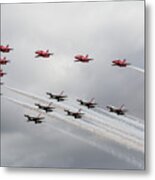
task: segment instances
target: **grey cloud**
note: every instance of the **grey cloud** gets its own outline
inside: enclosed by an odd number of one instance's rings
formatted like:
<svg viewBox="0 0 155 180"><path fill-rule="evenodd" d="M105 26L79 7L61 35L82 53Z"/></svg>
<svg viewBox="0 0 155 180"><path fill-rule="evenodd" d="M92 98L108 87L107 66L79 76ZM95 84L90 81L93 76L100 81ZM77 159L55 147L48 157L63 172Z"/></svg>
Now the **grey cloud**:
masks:
<svg viewBox="0 0 155 180"><path fill-rule="evenodd" d="M7 56L12 62L3 69L9 74L3 80L7 85L40 95L45 96L45 92L49 91L57 93L63 90L69 95L76 97L87 99L94 97L101 107L105 107L108 104L113 104L117 106L125 104L130 113L144 119L144 79L143 75L131 69L123 69L111 67L111 60L118 57L127 59L134 65L144 67L144 36L144 14L143 10L144 2L118 2L112 3L101 3L39 4L9 4L2 5L1 30L2 37L1 42L4 44L9 44L15 49ZM114 158L110 158L106 153L100 160L102 153L95 149L91 149L82 143L77 143L74 139L70 138L68 146L74 145L78 150L71 152L70 148L64 146L65 137L61 134L54 132L50 134L45 133L42 138L42 128L39 128L41 135L38 137L43 139L39 141L37 136L32 138L34 132L34 128L24 123L23 114L25 111L16 106L2 100L2 132L4 135L4 143L2 149L4 165L7 159L8 164L15 165L16 163L20 165L29 165L33 166L40 162L40 166L52 165L49 161L54 160L55 166L68 165L85 167L89 166L104 167L117 167L117 162L119 162L120 168L124 166L128 167L129 165ZM48 49L55 53L49 62L48 60L35 59L34 51L38 49ZM74 63L74 55L79 54L88 54L96 60L87 64ZM59 139L60 144L55 145L53 150L54 139L52 139L53 143L49 144L51 138ZM25 144L20 140L19 136L24 137L28 134L30 134ZM3 94L17 97L2 88ZM22 157L28 153L29 158L22 161ZM36 154L37 147L41 148L42 152ZM14 143L13 155L10 148ZM23 98L23 102L28 100ZM80 162L84 157L84 162ZM16 135L17 130L20 134ZM38 146L35 147L35 141ZM65 160L66 152L68 154ZM77 148L76 143L78 144L79 148ZM83 151L84 155L80 156Z"/></svg>

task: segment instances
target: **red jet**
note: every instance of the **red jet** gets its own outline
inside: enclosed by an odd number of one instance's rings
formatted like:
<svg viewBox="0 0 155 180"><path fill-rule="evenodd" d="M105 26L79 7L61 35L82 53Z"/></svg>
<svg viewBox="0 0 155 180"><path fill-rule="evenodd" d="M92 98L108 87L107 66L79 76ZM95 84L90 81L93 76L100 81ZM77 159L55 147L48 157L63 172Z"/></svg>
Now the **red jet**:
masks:
<svg viewBox="0 0 155 180"><path fill-rule="evenodd" d="M89 58L88 55L89 57L88 53L86 56L80 55L76 55L74 58L76 59L75 62L79 62L88 63L88 62L93 60L93 58Z"/></svg>
<svg viewBox="0 0 155 180"><path fill-rule="evenodd" d="M10 61L6 59L6 57L2 58L0 58L0 65L6 65L9 61L10 63Z"/></svg>
<svg viewBox="0 0 155 180"><path fill-rule="evenodd" d="M2 71L4 70L0 70L0 77L2 77L7 74L4 72Z"/></svg>
<svg viewBox="0 0 155 180"><path fill-rule="evenodd" d="M0 45L0 51L4 53L7 53L11 51L12 50L14 49L12 48L10 48L9 45L3 46L4 45Z"/></svg>
<svg viewBox="0 0 155 180"><path fill-rule="evenodd" d="M54 54L52 53L50 53L49 50L43 51L44 50L39 50L34 53L38 55L34 56L37 58L38 57L42 57L47 58L51 56L52 55Z"/></svg>
<svg viewBox="0 0 155 180"><path fill-rule="evenodd" d="M131 64L127 62L126 59L120 60L122 59L117 59L119 60L113 60L112 63L113 63L112 66L126 67L127 66Z"/></svg>

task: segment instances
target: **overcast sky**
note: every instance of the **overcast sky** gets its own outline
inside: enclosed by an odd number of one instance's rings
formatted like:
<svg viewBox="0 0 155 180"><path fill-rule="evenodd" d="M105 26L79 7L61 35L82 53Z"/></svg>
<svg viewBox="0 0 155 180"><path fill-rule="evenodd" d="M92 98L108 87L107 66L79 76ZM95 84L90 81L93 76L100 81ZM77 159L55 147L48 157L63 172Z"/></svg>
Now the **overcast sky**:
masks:
<svg viewBox="0 0 155 180"><path fill-rule="evenodd" d="M116 58L125 58L133 65L139 67L144 68L144 1L126 1L124 2L113 2L53 3L31 4L3 4L1 7L1 44L8 44L15 49L5 56L12 62L3 68L8 74L2 79L8 86L44 96L46 91L58 93L63 90L66 94L81 98L88 100L94 97L99 105L104 108L108 104L119 106L124 103L130 114L143 119L144 117L144 74L128 68L111 67L111 61ZM98 150L91 148L87 145L55 131L49 133L49 129L45 126L37 128L26 123L23 114L26 110L2 99L2 165L8 165L64 167L83 167L118 168L118 163L120 168L132 168L130 165L115 158L111 158L111 156ZM55 54L48 61L40 58L35 59L35 51L41 49L48 49ZM87 64L78 63L74 63L74 56L78 54L88 54L95 60ZM4 94L18 99L17 95L9 92L2 88L3 95Z"/></svg>

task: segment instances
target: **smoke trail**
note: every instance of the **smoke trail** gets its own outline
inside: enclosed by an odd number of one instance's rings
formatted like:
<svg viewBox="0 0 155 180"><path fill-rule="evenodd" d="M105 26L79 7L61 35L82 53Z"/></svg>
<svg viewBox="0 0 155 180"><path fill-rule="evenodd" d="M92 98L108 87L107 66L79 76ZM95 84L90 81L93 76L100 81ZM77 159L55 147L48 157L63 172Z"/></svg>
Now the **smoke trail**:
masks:
<svg viewBox="0 0 155 180"><path fill-rule="evenodd" d="M102 145L95 142L97 141L92 140L87 138L87 139L79 135L77 135L74 133L67 131L63 130L65 129L56 128L55 126L51 126L53 127L53 129L60 131L62 133L70 136L81 141L82 142L89 144L89 145L105 152L112 155L112 156L116 157L121 160L126 161L128 163L132 164L136 167L142 169L143 169L143 162L141 162L137 160L133 157L128 156L121 153L117 151L112 149L111 147L106 144L106 143L105 141L104 145ZM52 124L50 123L49 123L50 125Z"/></svg>
<svg viewBox="0 0 155 180"><path fill-rule="evenodd" d="M120 122L116 121L116 119L112 119L108 117L106 117L106 122L105 119L105 115L99 114L94 110L89 109L89 110L85 108L85 111L83 108L83 112L87 112L88 113L84 116L86 117L93 120L93 121L88 120L90 121L89 122L94 124L99 125L103 127L104 126L109 126L107 127L112 128L116 131L120 133L123 133L123 136L128 136L128 137L130 136L134 138L141 139L143 139L142 133L137 134L138 131L139 133L139 130L133 129L132 127L128 127L125 123L125 125L123 124L122 123L120 127ZM77 107L77 105L73 103L65 102L71 104L71 106ZM97 121L94 121L95 119ZM91 113L91 117L90 115Z"/></svg>
<svg viewBox="0 0 155 180"><path fill-rule="evenodd" d="M136 134L132 134L126 131L121 128L117 128L111 124L109 123L104 122L106 121L101 121L100 119L89 114L86 114L84 118L82 119L85 121L89 123L90 124L94 124L92 125L99 126L101 128L105 128L105 126L107 130L112 132L113 134L122 138L126 140L131 141L140 145L143 146L142 143L143 145L143 139L142 139L140 134L139 137L137 136L134 135ZM108 118L107 121L109 121Z"/></svg>
<svg viewBox="0 0 155 180"><path fill-rule="evenodd" d="M50 102L45 99L35 96L31 94L29 94L20 90L19 90L5 86L6 88L11 90L12 91L25 96L29 98L31 98L38 101L45 103L49 103ZM66 105L67 104L62 103L58 103L54 102L53 103L56 107L61 109L64 110L64 108L71 108ZM111 114L109 115L114 119L116 119L112 116L111 115ZM130 122L125 122L128 123L130 125L131 122L129 121ZM94 115L97 116L97 114Z"/></svg>
<svg viewBox="0 0 155 180"><path fill-rule="evenodd" d="M87 143L92 146L104 151L105 152L109 153L114 156L122 160L126 160L125 161L132 164L138 168L143 168L143 163L139 162L139 161L132 157L129 157L120 153L121 152L117 152L114 150L109 148L109 146L104 144L104 146L101 145L96 143L97 142L87 139L86 139L78 135L76 135L68 131L66 131L63 129L61 129L55 126L50 123L49 123L53 129L60 131L62 133L66 134L83 142ZM45 116L52 117L52 120L54 117L57 121L59 119L58 117L47 114L27 104L25 104L14 99L4 96L3 97L10 101L15 103L23 107L34 111L39 112L45 115Z"/></svg>
<svg viewBox="0 0 155 180"><path fill-rule="evenodd" d="M127 66L127 67L135 70L139 72L144 73L144 69L142 69L138 67L133 66L131 65L132 66Z"/></svg>
<svg viewBox="0 0 155 180"><path fill-rule="evenodd" d="M141 119L141 124L138 119L136 122L135 118L133 121L133 116L130 120L128 116L122 116L124 117L117 116L114 114L109 113L109 112L104 110L103 108L97 107L94 109L90 109L88 110L85 106L84 109L85 107L84 111L87 111L90 115L90 113L94 115L96 118L96 116L103 120L104 117L105 119L105 115L111 118L109 119L112 120L113 118L113 123L116 123L117 119L118 120L135 128L137 128L142 131L144 131L144 124L143 124ZM68 103L77 108L79 108L75 102L71 101L72 102L66 101L67 105ZM108 124L108 121L107 122Z"/></svg>
<svg viewBox="0 0 155 180"><path fill-rule="evenodd" d="M101 135L101 132L103 137L103 130L105 135L105 133L108 134L106 133L110 134L107 136L112 137L109 139L112 139L116 141L118 143L123 143L121 144L125 143L124 145L126 144L127 146L140 149L140 151L143 151L144 147L143 149L143 142L141 141L140 145L137 141L133 140L133 141L127 141L127 139L125 139L124 138L125 134L124 134L121 136L120 132L118 132L116 133L112 128L114 127L110 127L110 128L105 125L107 124L103 124L106 126L103 127L102 125L102 129L101 129L97 127L96 126L97 130L94 130L94 126L92 129L92 125L90 128L89 126L89 131L94 132ZM33 95L28 94L25 92L12 88L6 87L9 89L17 93L33 99L38 100L44 102L48 103L47 102L47 100L43 100L42 98L37 97ZM69 121L69 123L71 123L77 126L77 122L80 121L81 121L80 123L80 127L83 128L85 127L87 129L85 125L84 126L84 122L80 120L75 120L77 121ZM60 103L58 104L57 102L57 107L62 108L60 109L64 109L64 106L66 107L65 108L69 106L63 105L65 104ZM96 117L93 117L93 119L91 115L91 118L91 119L96 120ZM59 114L56 115L59 116ZM114 133L115 135L115 136L113 135ZM128 137L128 139L128 140L130 139ZM54 102L53 104L55 104ZM136 144L136 148L135 146Z"/></svg>
<svg viewBox="0 0 155 180"><path fill-rule="evenodd" d="M90 132L95 133L95 134L100 136L105 137L114 141L120 144L124 145L128 147L136 149L143 152L143 144L142 140L141 142L133 140L130 140L132 139L126 137L126 138L118 132L114 132L111 128L107 127L102 127L102 129L99 128L95 126L94 128L94 126L89 124L89 125L82 120L77 120L77 118L75 122L75 120L68 120L68 119L61 116L60 114L52 113L52 117L56 115L58 117L64 121L68 123L70 123L81 128L89 131ZM50 114L47 115L51 116ZM32 109L34 109L33 106Z"/></svg>
<svg viewBox="0 0 155 180"><path fill-rule="evenodd" d="M130 119L139 123L140 124L144 125L144 121L143 120L128 114L124 116Z"/></svg>
<svg viewBox="0 0 155 180"><path fill-rule="evenodd" d="M130 126L134 127L142 131L144 131L144 124L143 123L139 123L139 121L136 121L132 119L129 119L128 116L125 116L121 117L117 115L116 117L116 115L104 110L104 109L99 107L95 109L98 111L96 112L99 112L110 117L111 118L115 119L116 121L116 119L124 123L129 125Z"/></svg>
<svg viewBox="0 0 155 180"><path fill-rule="evenodd" d="M24 96L30 98L34 100L39 101L46 104L50 102L51 102L51 101L44 98L41 98L35 95L29 93L23 92L25 91L17 90L17 89L6 86L3 86L6 88L16 93ZM60 103L54 102L53 103L56 108L60 108L60 109L64 110L64 108ZM70 108L66 106L65 108Z"/></svg>
<svg viewBox="0 0 155 180"><path fill-rule="evenodd" d="M137 139L136 140L130 137L128 137L124 134L122 134L117 131L115 131L107 126L102 126L101 128L96 126L97 125L89 122L91 121L87 121L87 122L86 124L84 120L83 122L83 118L82 120L73 120L74 123L80 123L80 127L86 129L90 131L94 134L94 132L97 136L98 135L102 137L106 137L106 138L116 142L120 144L124 145L131 148L136 148L138 150L143 151L143 142L141 140ZM89 125L89 129L88 129L88 125ZM93 120L95 119L93 118L92 118ZM79 125L77 124L76 124L77 126ZM91 130L90 128L91 126ZM60 114L59 115L60 117Z"/></svg>

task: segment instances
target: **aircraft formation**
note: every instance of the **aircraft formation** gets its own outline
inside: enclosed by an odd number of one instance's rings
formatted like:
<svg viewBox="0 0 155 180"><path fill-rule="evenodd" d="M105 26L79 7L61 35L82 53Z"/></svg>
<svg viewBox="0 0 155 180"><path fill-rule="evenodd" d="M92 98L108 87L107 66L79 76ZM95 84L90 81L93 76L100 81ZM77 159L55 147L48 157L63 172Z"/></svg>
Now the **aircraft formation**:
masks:
<svg viewBox="0 0 155 180"><path fill-rule="evenodd" d="M118 115L126 115L124 114L128 111L125 109L124 108L124 104L120 107L116 107L109 105L105 107L110 111L108 112L114 113ZM63 91L59 94L55 94L48 92L46 92L46 95L48 95L49 99L53 99L57 101L58 102L65 101L68 96L67 95L63 95L64 91ZM56 107L52 106L52 102L51 101L48 105L44 105L37 103L33 104L39 109L46 112L47 113L53 112ZM74 62L89 63L90 61L94 61L94 59L89 57L89 55L87 54L85 55L78 55L74 56ZM95 108L97 105L96 101L95 103L93 97L90 101L86 101L79 99L77 99L77 102L82 106L84 106L88 108L88 109ZM41 117L41 113L39 113L36 117L25 114L24 116L27 118L27 122L34 122L35 124L39 124L43 122L42 120L46 117ZM40 58L38 57L45 58L49 58L49 57L54 55L54 53L50 52L48 51L50 50L38 50L36 51L35 52L35 58ZM75 119L80 118L85 114L81 112L82 110L83 109L76 110L78 111L73 111L66 109L64 109L64 112L68 113L65 115L69 116L73 116ZM126 67L131 64L129 63L128 63L126 59L116 59L112 61L112 66L125 67ZM8 53L14 49L8 46L10 45L3 46L5 45L0 45L0 52L3 53ZM0 60L0 65L5 65L11 61L6 58L7 57L1 57ZM0 69L0 78L7 74L7 73ZM2 85L5 83L1 82L0 85Z"/></svg>
<svg viewBox="0 0 155 180"><path fill-rule="evenodd" d="M56 108L57 107L52 106L52 102L48 103L50 104L45 105L37 103L33 104L38 107L38 109L43 111L47 113L49 113L53 112ZM120 107L110 106L110 105L106 107L109 111L118 115L125 115L125 112L127 112L127 110L123 108L125 106L123 105ZM71 116L75 118L76 119L81 119L84 115L81 108L76 111L72 111L68 109L64 109L64 112L68 113L65 115L70 116ZM66 101L68 96L66 95L62 95L64 91L63 91L59 94L47 93L45 94L48 95L50 94L50 97L47 98L55 100L58 102L62 101ZM77 99L77 102L79 102L81 106L84 106L89 109L95 108L97 105L97 103L92 101L94 101L94 99L93 97L90 101L86 101L79 99ZM41 115L41 113L38 114L38 115L34 117L29 115L24 115L27 119L28 117L28 122L35 122L33 123L37 124L44 122L41 120L45 118L44 117L40 117Z"/></svg>
<svg viewBox="0 0 155 180"><path fill-rule="evenodd" d="M0 45L0 52L4 53L8 53L14 49L8 46L10 45L2 46L4 45ZM8 65L6 64L10 62L10 60L9 60L5 57L2 58L0 55L0 66L4 65ZM1 79L4 75L8 74L2 70L4 69L0 69L0 77ZM5 83L1 82L0 85L3 85Z"/></svg>

